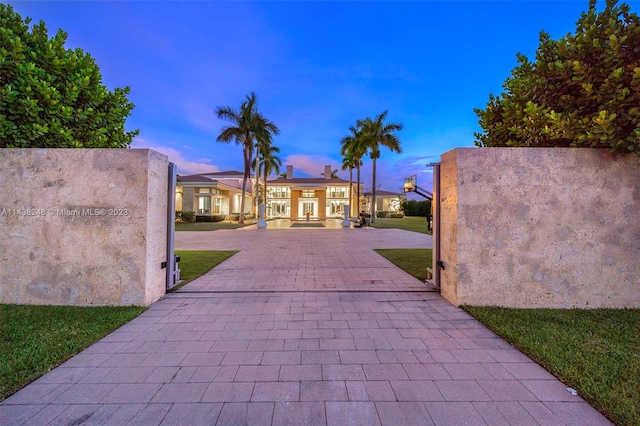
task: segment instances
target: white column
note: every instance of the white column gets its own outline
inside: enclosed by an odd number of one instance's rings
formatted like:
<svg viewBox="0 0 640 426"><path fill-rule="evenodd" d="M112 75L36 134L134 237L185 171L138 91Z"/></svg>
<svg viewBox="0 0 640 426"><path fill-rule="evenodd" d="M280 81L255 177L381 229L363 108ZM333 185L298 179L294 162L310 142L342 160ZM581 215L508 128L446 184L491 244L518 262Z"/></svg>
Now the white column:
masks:
<svg viewBox="0 0 640 426"><path fill-rule="evenodd" d="M267 224L264 218L265 205L264 204L260 204L259 207L259 219L257 225L257 227L262 229L267 227Z"/></svg>
<svg viewBox="0 0 640 426"><path fill-rule="evenodd" d="M350 227L351 223L349 219L350 207L349 205L345 205L344 208L344 219L341 224L343 228L344 227Z"/></svg>

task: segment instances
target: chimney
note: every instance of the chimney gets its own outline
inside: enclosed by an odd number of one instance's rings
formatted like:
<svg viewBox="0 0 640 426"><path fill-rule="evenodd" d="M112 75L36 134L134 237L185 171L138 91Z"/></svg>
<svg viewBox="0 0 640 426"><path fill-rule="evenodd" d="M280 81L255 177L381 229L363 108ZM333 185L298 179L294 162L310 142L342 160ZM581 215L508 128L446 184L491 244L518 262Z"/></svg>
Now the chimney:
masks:
<svg viewBox="0 0 640 426"><path fill-rule="evenodd" d="M287 165L286 178L289 179L293 179L293 165Z"/></svg>
<svg viewBox="0 0 640 426"><path fill-rule="evenodd" d="M329 165L325 165L324 170L324 178L327 179L331 179L331 172L332 174L331 166Z"/></svg>

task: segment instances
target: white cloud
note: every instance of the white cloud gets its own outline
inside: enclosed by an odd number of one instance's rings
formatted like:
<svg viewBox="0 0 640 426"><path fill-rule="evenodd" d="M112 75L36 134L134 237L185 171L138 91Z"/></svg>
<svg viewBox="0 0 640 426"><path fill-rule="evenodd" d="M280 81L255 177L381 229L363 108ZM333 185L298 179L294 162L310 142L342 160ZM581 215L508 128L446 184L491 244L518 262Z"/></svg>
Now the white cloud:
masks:
<svg viewBox="0 0 640 426"><path fill-rule="evenodd" d="M132 144L132 148L144 148L153 150L161 153L167 156L170 162L173 162L178 168L178 174L191 174L208 173L220 171L220 170L216 165L209 164L210 160L206 158L202 158L197 161L191 161L183 157L182 153L172 148L161 146L152 146L145 141L137 137Z"/></svg>

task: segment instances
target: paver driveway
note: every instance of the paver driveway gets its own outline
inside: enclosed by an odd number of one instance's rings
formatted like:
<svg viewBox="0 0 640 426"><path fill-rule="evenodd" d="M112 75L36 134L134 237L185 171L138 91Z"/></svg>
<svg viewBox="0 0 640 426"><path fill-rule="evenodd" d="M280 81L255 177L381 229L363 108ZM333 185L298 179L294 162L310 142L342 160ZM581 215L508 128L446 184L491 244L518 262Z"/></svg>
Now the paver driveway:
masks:
<svg viewBox="0 0 640 426"><path fill-rule="evenodd" d="M236 249L241 251L206 275L154 304L148 311L4 401L0 406L0 424L180 424L189 425L292 424L329 425L490 424L608 424L607 420L580 398L567 392L566 386L466 314L373 252L372 248L430 247L430 236L400 230L353 229L246 229L201 233L177 233L177 249Z"/></svg>

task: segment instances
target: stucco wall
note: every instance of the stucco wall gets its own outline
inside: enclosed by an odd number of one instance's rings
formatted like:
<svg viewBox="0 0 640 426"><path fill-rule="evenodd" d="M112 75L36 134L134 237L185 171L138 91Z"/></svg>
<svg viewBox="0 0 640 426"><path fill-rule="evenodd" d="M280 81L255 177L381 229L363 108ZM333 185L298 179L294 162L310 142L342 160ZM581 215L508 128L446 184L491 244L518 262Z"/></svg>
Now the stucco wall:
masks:
<svg viewBox="0 0 640 426"><path fill-rule="evenodd" d="M0 154L0 230L3 239L0 248L0 303L70 305L148 305L165 294L165 271L160 265L166 259L168 162L166 156L146 149L1 149Z"/></svg>
<svg viewBox="0 0 640 426"><path fill-rule="evenodd" d="M636 156L613 157L608 150L593 149L487 148L462 148L448 152L441 157L441 255L445 268L441 274L442 295L455 304L494 305L516 307L640 307L640 159Z"/></svg>

